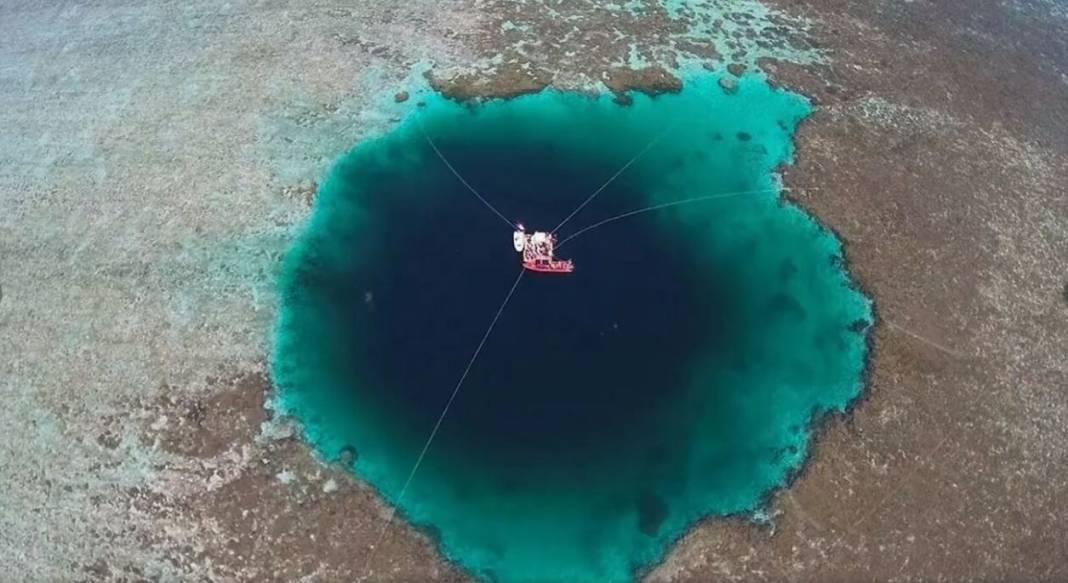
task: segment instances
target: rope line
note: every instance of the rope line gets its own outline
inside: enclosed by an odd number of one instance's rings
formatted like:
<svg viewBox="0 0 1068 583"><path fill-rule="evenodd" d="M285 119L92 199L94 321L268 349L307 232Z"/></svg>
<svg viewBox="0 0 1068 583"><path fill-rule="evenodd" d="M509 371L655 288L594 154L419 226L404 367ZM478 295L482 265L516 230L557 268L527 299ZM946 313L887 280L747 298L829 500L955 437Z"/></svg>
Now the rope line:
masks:
<svg viewBox="0 0 1068 583"><path fill-rule="evenodd" d="M570 240L584 233L610 223L636 215L690 203L735 197L744 195L776 192L780 189L765 189L763 190L743 191L702 196L665 203L637 209L607 218L582 228L560 241L556 246L558 248Z"/></svg>
<svg viewBox="0 0 1068 583"><path fill-rule="evenodd" d="M673 123L664 129L656 136L639 152L614 174L602 185L581 203L549 233L554 233L570 220L586 206L634 163L643 156L671 130L675 124Z"/></svg>
<svg viewBox="0 0 1068 583"><path fill-rule="evenodd" d="M909 485L921 468L923 464L917 464L906 476L900 479L894 488L879 500L874 506L849 527L855 531L858 527L877 512L881 510L883 506ZM936 445L923 453L926 459L930 459L948 442L949 436L945 432Z"/></svg>
<svg viewBox="0 0 1068 583"><path fill-rule="evenodd" d="M923 343L944 353L959 359L968 359L970 356L947 347L934 341L919 335L885 318L884 321L888 326L913 338Z"/></svg>
<svg viewBox="0 0 1068 583"><path fill-rule="evenodd" d="M501 304L459 379L420 452L399 493L395 502L392 506L386 522L375 544L371 549L371 553L367 561L368 569L373 566L373 560L377 551L384 539L394 519L399 505L403 497L413 480L455 399L491 333L518 286L526 270L521 269L504 300Z"/></svg>
<svg viewBox="0 0 1068 583"><path fill-rule="evenodd" d="M911 483L913 479L922 467L922 463L918 463L908 474L898 480L894 487L888 492L868 511L852 524L850 528L855 529L874 515ZM971 359L969 355L948 348L940 344L923 337L885 318L882 321L891 328L907 335L929 346L958 359ZM939 427L938 431L941 435L939 441L931 448L920 452L924 459L933 460L934 456L949 440L950 432L945 429L925 407L919 406L918 408L928 420L932 427Z"/></svg>
<svg viewBox="0 0 1068 583"><path fill-rule="evenodd" d="M424 137L433 150L445 165L451 172L478 200L511 228L516 228L515 224L507 218L473 187L464 178L454 167L448 160L440 150L436 144L425 130L421 121L417 117L417 122Z"/></svg>

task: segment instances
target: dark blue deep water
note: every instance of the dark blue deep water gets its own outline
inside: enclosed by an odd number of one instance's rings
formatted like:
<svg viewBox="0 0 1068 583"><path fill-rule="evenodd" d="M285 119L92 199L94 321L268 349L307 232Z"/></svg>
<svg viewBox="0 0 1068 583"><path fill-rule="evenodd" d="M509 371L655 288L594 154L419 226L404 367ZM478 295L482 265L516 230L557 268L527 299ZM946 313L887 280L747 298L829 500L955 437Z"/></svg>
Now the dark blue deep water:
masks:
<svg viewBox="0 0 1068 583"><path fill-rule="evenodd" d="M849 282L836 238L778 195L773 169L792 157L791 132L810 111L804 99L747 76L735 95L724 94L711 76L689 80L682 93L618 106L609 99L552 92L467 107L434 97L387 135L362 143L339 161L319 193L313 217L286 261L274 363L279 405L303 423L307 439L329 460L348 450L358 454L353 468L411 521L430 530L447 556L482 578L506 581L623 581L660 559L671 543L699 518L753 510L804 461L812 420L829 410L842 410L860 391L870 304ZM525 274L463 386L410 488L398 497L406 478L461 373L521 269L508 226L479 202L433 153L424 130L466 180L510 219L549 230L659 135L653 146L560 231L562 238L598 220L652 205L717 194L729 195L637 215L584 233L563 245L558 254L576 263L573 275Z"/></svg>

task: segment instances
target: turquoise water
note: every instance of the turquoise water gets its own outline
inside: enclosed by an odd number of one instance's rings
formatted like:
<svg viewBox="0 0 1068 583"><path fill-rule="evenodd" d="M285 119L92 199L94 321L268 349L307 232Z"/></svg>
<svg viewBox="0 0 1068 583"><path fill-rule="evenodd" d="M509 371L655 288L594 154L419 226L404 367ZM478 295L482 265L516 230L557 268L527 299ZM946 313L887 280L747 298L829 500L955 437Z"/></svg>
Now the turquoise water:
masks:
<svg viewBox="0 0 1068 583"><path fill-rule="evenodd" d="M626 581L661 559L672 543L701 517L753 511L804 462L815 418L846 407L860 392L871 306L845 273L839 241L803 212L780 199L773 169L792 159L791 133L811 109L803 98L748 75L731 96L709 75L688 79L682 93L652 98L635 94L632 106L617 106L610 98L551 92L470 106L434 97L387 135L361 143L338 162L320 190L310 223L286 259L273 367L280 409L303 422L306 439L328 460L354 449L354 471L436 539L444 555L483 579L504 581ZM521 281L471 372L411 486L398 501L399 492L436 418L520 269L508 226L479 203L437 158L423 136L424 128L463 176L507 217L537 229L550 229L660 134L654 145L560 231L562 237L607 217L647 206L720 193L749 193L676 206L612 222L568 241L558 255L575 260L576 272L566 276L528 274Z"/></svg>

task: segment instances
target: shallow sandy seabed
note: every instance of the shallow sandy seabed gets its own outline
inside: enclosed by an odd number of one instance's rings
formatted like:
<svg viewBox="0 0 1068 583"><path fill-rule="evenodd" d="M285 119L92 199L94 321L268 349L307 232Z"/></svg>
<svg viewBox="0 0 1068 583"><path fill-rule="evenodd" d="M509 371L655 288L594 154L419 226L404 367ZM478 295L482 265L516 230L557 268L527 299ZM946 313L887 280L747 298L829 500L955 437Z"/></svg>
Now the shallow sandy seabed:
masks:
<svg viewBox="0 0 1068 583"><path fill-rule="evenodd" d="M427 538L399 524L367 566L368 553L388 511L364 485L312 458L285 421L272 418L263 406L271 388L265 375L279 259L307 214L316 181L330 161L362 137L385 130L418 96L400 105L382 97L413 87L409 74L431 60L430 83L458 98L521 93L549 85L586 90L673 90L675 68L688 63L761 67L773 80L812 97L819 109L798 133L798 164L784 171L791 195L844 238L853 271L878 307L869 393L847 419L830 419L804 472L771 502L767 526L739 519L700 524L649 577L654 580L1068 579L1068 239L1068 12L1055 1L963 3L840 1L713 4L698 11L674 1L666 8L635 0L613 8L604 3L476 2L319 4L215 3L4 3L0 10L0 202L0 423L0 563L14 580L350 580L373 571L376 580L457 580L465 576L441 561Z"/></svg>

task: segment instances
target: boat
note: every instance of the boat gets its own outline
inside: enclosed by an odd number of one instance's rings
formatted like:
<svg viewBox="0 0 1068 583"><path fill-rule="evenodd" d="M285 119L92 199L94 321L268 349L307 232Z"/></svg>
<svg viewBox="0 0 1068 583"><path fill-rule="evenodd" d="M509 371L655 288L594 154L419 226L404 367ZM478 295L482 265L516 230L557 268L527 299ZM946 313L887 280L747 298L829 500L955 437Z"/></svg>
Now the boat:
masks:
<svg viewBox="0 0 1068 583"><path fill-rule="evenodd" d="M572 260L562 260L554 258L554 251L557 240L555 234L538 231L527 233L523 224L517 224L516 229L513 234L513 245L516 252L521 254L523 267L528 270L545 273L571 273L575 269Z"/></svg>

